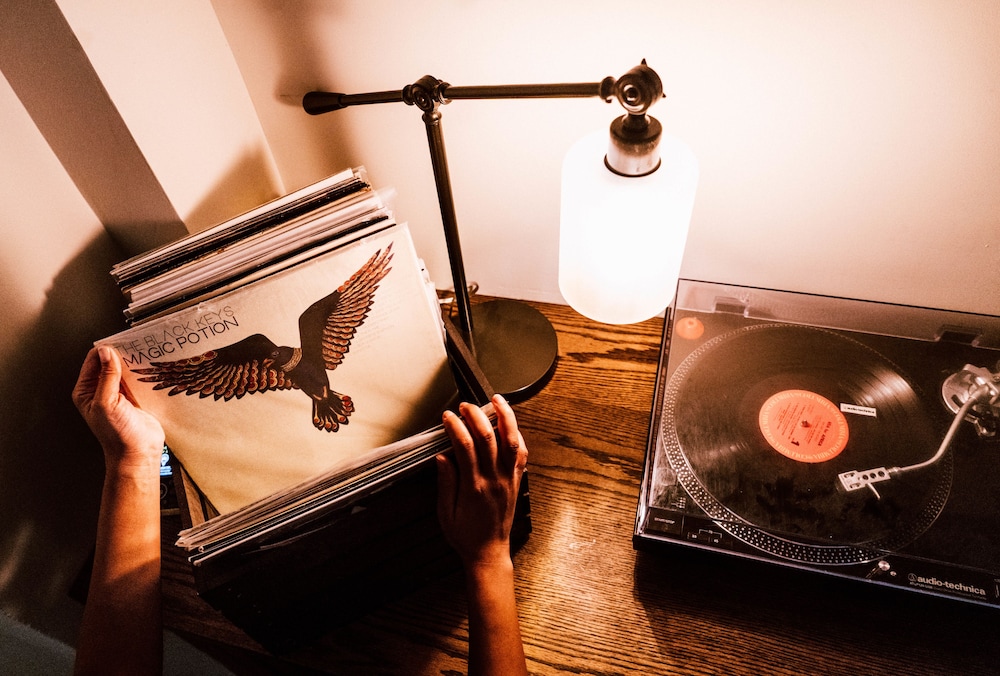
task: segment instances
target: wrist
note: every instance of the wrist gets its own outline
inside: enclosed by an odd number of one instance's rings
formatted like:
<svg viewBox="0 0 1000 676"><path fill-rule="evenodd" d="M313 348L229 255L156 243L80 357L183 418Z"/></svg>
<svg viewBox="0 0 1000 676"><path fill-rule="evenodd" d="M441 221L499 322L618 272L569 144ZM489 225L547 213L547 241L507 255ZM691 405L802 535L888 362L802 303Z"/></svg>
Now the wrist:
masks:
<svg viewBox="0 0 1000 676"><path fill-rule="evenodd" d="M131 479L147 480L159 476L159 470L162 452L162 448L141 448L127 447L114 452L105 452L106 477L110 478L115 477Z"/></svg>
<svg viewBox="0 0 1000 676"><path fill-rule="evenodd" d="M502 552L498 552L490 556L464 562L464 567L469 584L476 586L486 583L494 583L498 581L508 579L512 581L514 576L512 559L506 547Z"/></svg>

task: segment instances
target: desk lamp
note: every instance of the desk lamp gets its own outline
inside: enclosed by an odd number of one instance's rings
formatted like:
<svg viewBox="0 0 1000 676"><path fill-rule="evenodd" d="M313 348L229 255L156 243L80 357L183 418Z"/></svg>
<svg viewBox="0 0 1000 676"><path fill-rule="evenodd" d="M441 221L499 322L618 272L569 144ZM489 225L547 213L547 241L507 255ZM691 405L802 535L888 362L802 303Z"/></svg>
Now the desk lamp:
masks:
<svg viewBox="0 0 1000 676"><path fill-rule="evenodd" d="M697 184L697 163L691 150L679 140L663 135L660 123L646 112L663 95L661 79L644 61L617 80L606 76L601 82L478 86L454 86L428 75L401 90L353 94L309 91L302 100L305 111L314 116L352 106L399 102L416 106L423 114L452 275L459 328L465 342L496 391L510 396L525 392L548 377L559 351L554 330L543 315L528 305L510 299L470 304L442 131L440 106L460 99L573 98L598 97L607 102L616 97L627 113L612 123L609 144L606 131L588 136L571 148L563 164L559 275L560 289L569 304L584 315L605 323L631 323L655 316L671 302L676 286Z"/></svg>

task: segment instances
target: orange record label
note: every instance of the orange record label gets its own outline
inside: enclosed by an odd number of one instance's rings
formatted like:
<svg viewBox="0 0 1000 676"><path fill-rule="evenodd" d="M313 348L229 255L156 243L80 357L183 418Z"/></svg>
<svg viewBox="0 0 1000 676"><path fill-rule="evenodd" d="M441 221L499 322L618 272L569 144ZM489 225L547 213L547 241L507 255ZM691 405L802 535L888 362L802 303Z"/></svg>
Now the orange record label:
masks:
<svg viewBox="0 0 1000 676"><path fill-rule="evenodd" d="M806 390L785 390L775 394L765 401L759 412L759 427L769 445L784 456L800 462L815 463L827 461L839 455L846 446L849 435L847 420L837 406L824 397Z"/></svg>

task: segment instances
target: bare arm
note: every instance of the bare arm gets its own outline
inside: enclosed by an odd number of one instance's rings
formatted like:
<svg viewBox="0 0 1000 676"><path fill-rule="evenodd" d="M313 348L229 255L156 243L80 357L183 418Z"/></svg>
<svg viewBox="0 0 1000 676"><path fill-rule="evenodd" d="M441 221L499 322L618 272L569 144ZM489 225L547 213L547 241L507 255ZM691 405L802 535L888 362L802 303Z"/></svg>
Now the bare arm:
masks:
<svg viewBox="0 0 1000 676"><path fill-rule="evenodd" d="M496 434L486 415L474 405L462 404L459 410L461 417L446 412L443 421L454 448L454 460L442 455L437 457L439 477L439 516L445 536L458 553L464 565L469 603L469 624L470 642L469 673L479 675L510 675L527 673L514 592L514 574L510 551L510 534L520 481L526 467L528 453L511 409L504 399L498 396L493 401L497 414L497 430Z"/></svg>
<svg viewBox="0 0 1000 676"><path fill-rule="evenodd" d="M160 558L159 463L164 441L163 431L157 420L134 406L121 382L122 364L117 354L109 348L99 348L88 353L73 393L73 400L104 449L106 471L98 524L94 565L77 648L76 674L160 674L162 670L162 628L160 612Z"/></svg>

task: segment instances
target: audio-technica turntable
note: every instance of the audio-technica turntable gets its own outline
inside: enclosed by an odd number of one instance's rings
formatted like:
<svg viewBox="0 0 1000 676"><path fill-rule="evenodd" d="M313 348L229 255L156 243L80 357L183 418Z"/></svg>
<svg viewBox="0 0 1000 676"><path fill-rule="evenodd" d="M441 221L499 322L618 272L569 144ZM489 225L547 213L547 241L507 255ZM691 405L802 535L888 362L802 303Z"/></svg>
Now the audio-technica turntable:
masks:
<svg viewBox="0 0 1000 676"><path fill-rule="evenodd" d="M683 545L991 605L1000 605L1000 375L1000 317L682 280L666 323L633 542L636 548Z"/></svg>

